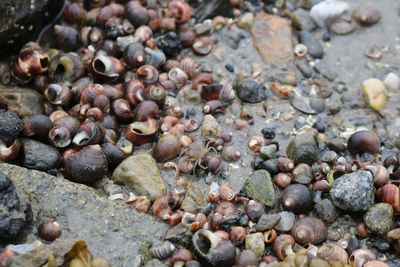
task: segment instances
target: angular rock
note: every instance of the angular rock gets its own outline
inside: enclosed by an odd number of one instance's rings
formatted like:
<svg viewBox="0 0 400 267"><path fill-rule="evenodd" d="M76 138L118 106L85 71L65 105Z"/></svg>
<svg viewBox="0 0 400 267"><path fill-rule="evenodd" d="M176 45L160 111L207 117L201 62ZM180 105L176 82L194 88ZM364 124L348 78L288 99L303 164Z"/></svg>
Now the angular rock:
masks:
<svg viewBox="0 0 400 267"><path fill-rule="evenodd" d="M59 152L56 148L32 139L22 139L22 149L21 154L22 162L21 162L23 166L30 169L34 169L42 171L48 171L52 169L57 168L61 161L61 157Z"/></svg>
<svg viewBox="0 0 400 267"><path fill-rule="evenodd" d="M370 171L359 171L347 174L346 174L335 180L330 191L330 195L332 199L332 203L336 206L344 210L349 211L365 211L369 209L374 203L374 192L373 177Z"/></svg>
<svg viewBox="0 0 400 267"><path fill-rule="evenodd" d="M37 0L33 1L29 0L0 0L0 12L2 15L0 18L0 40L3 40L0 44L0 51L7 51L21 48L19 47L27 42L35 39L38 33L42 30L44 25L52 21L62 9L64 1L54 0Z"/></svg>
<svg viewBox="0 0 400 267"><path fill-rule="evenodd" d="M131 185L133 189L137 194L146 196L153 201L160 196L166 193L166 186L163 179L162 180L161 174L156 162L152 156L147 153L139 152L129 157L120 163L113 173L112 178L115 182L127 185Z"/></svg>
<svg viewBox="0 0 400 267"><path fill-rule="evenodd" d="M253 38L254 45L263 59L266 65L270 66L268 75L270 80L276 80L282 83L295 85L296 81L296 69L293 50L292 37L292 30L289 21L281 17L264 13L258 13L251 30Z"/></svg>
<svg viewBox="0 0 400 267"><path fill-rule="evenodd" d="M218 122L212 115L208 114L204 116L202 125L201 129L203 137L204 136L219 136L222 131L222 128Z"/></svg>
<svg viewBox="0 0 400 267"><path fill-rule="evenodd" d="M380 203L373 205L364 216L364 221L367 227L372 231L378 234L383 235L384 235L392 229L393 223L393 219L394 213L393 209L391 205L386 203Z"/></svg>
<svg viewBox="0 0 400 267"><path fill-rule="evenodd" d="M234 88L236 91L238 96L243 102L248 103L258 103L266 99L267 97L266 93L266 89L264 85L256 81L251 77L241 77L241 75L238 75L235 81Z"/></svg>
<svg viewBox="0 0 400 267"><path fill-rule="evenodd" d="M18 136L22 129L23 128L21 119L20 119L16 113L2 109L0 109L0 140L5 141L3 142L9 143L13 142Z"/></svg>
<svg viewBox="0 0 400 267"><path fill-rule="evenodd" d="M295 164L303 163L307 163L311 165L318 159L318 151L316 143L313 136L309 133L303 132L294 137L291 141L287 147L286 153L289 158L295 161Z"/></svg>
<svg viewBox="0 0 400 267"><path fill-rule="evenodd" d="M315 204L314 208L319 218L321 218L324 222L329 223L333 223L339 215L339 211L332 203L329 199L323 199Z"/></svg>
<svg viewBox="0 0 400 267"><path fill-rule="evenodd" d="M249 197L267 206L272 208L276 206L277 198L276 193L274 188L270 173L264 170L256 170L247 180L244 185L244 189L247 193Z"/></svg>
<svg viewBox="0 0 400 267"><path fill-rule="evenodd" d="M321 44L314 36L314 35L307 31L301 31L299 35L299 42L305 45L308 49L308 54L315 58L322 58L324 53L324 52L323 48Z"/></svg>
<svg viewBox="0 0 400 267"><path fill-rule="evenodd" d="M12 111L18 114L22 118L27 116L39 114L43 114L43 108L42 99L43 97L33 90L29 89L25 89L14 87L4 86L0 86L0 106L4 107L8 110Z"/></svg>
<svg viewBox="0 0 400 267"><path fill-rule="evenodd" d="M274 228L274 226L278 224L281 218L278 214L263 214L258 221L256 225L256 231L261 232L263 232Z"/></svg>
<svg viewBox="0 0 400 267"><path fill-rule="evenodd" d="M0 243L5 242L9 242L18 236L22 229L26 226L30 209L24 202L20 200L15 187L10 179L0 171L0 233L1 239Z"/></svg>
<svg viewBox="0 0 400 267"><path fill-rule="evenodd" d="M37 171L27 169L12 165L0 163L0 173L9 176L14 183L21 200L29 200L34 218L33 223L38 224L47 217L51 217L57 220L63 228L62 239L82 239L86 240L91 251L95 257L105 257L111 262L112 266L132 267L133 256L141 254L141 245L142 241L152 242L154 246L160 245L161 241L168 229L168 225L158 221L151 216L140 212L122 202L112 201L97 193L95 189L84 185L75 183ZM37 239L36 235L31 229L26 238L28 243ZM36 229L38 225L33 225L32 229Z"/></svg>

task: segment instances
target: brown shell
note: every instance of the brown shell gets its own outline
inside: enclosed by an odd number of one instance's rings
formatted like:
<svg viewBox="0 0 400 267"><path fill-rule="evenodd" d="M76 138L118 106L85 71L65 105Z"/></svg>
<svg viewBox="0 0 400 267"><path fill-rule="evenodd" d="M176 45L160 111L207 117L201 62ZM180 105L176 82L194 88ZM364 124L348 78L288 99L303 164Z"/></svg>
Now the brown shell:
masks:
<svg viewBox="0 0 400 267"><path fill-rule="evenodd" d="M78 119L74 117L70 116L62 116L53 121L53 126L56 127L66 127L72 135L75 135L78 130L80 126L80 123Z"/></svg>
<svg viewBox="0 0 400 267"><path fill-rule="evenodd" d="M233 145L228 145L223 147L222 154L223 159L229 162L233 162L239 160L241 156L241 155L240 151L236 149Z"/></svg>
<svg viewBox="0 0 400 267"><path fill-rule="evenodd" d="M357 249L350 255L349 262L351 264L355 267L361 267L365 266L366 263L372 260L375 260L376 258L375 254L371 251L367 249Z"/></svg>
<svg viewBox="0 0 400 267"><path fill-rule="evenodd" d="M211 173L215 175L217 175L221 173L222 169L222 162L220 157L219 156L207 155L205 159L205 160L207 166L207 170Z"/></svg>
<svg viewBox="0 0 400 267"><path fill-rule="evenodd" d="M132 105L136 105L144 100L144 95L143 97L144 89L145 89L143 83L138 80L130 80L126 85L126 90L125 97Z"/></svg>
<svg viewBox="0 0 400 267"><path fill-rule="evenodd" d="M71 93L70 88L64 85L54 84L50 84L45 91L44 94L46 98L51 104L63 106L68 105L72 97Z"/></svg>
<svg viewBox="0 0 400 267"><path fill-rule="evenodd" d="M64 7L63 16L63 17L67 22L72 24L77 23L83 19L86 13L86 11L80 4L76 3L69 3Z"/></svg>
<svg viewBox="0 0 400 267"><path fill-rule="evenodd" d="M318 218L312 217L306 217L297 221L294 225L291 231L291 235L293 236L297 243L301 245L305 245L310 243L315 245L321 243L326 240L327 236L327 229L324 222Z"/></svg>
<svg viewBox="0 0 400 267"><path fill-rule="evenodd" d="M282 206L284 210L292 211L297 214L307 213L313 209L314 203L312 197L312 193L310 189L304 185L300 184L293 184L288 186L283 190L282 195Z"/></svg>
<svg viewBox="0 0 400 267"><path fill-rule="evenodd" d="M146 97L146 99L154 101L159 105L162 106L164 103L166 96L166 91L164 87L159 85L149 85L146 89L145 93Z"/></svg>
<svg viewBox="0 0 400 267"><path fill-rule="evenodd" d="M193 43L192 47L192 51L196 54L200 56L204 56L209 54L212 50L213 46L213 41L211 37L207 36L204 36L199 38Z"/></svg>
<svg viewBox="0 0 400 267"><path fill-rule="evenodd" d="M363 152L368 152L372 154L375 154L379 152L381 141L379 137L376 133L369 131L357 131L351 135L348 141L347 146L348 150L353 154L357 154Z"/></svg>
<svg viewBox="0 0 400 267"><path fill-rule="evenodd" d="M363 26L370 26L376 23L380 20L381 16L378 10L372 7L368 6L362 6L364 7L359 7L354 10L352 16L354 20L358 23Z"/></svg>
<svg viewBox="0 0 400 267"><path fill-rule="evenodd" d="M126 138L130 141L135 145L142 145L144 144L153 142L155 138L157 131L158 127L157 126L157 122L155 119L149 118L147 121L143 122L135 122L129 125L128 125L126 133Z"/></svg>
<svg viewBox="0 0 400 267"><path fill-rule="evenodd" d="M66 127L62 126L58 126L54 127L49 131L48 136L49 141L56 147L59 148L64 148L70 145L71 141L71 134L69 130Z"/></svg>
<svg viewBox="0 0 400 267"><path fill-rule="evenodd" d="M78 49L80 45L79 33L78 32L74 27L59 25L55 25L54 28L54 38L58 46L62 49L66 51L73 51Z"/></svg>
<svg viewBox="0 0 400 267"><path fill-rule="evenodd" d="M278 160L277 164L280 171L285 172L291 172L294 168L295 166L293 160L289 159L290 158L279 157Z"/></svg>
<svg viewBox="0 0 400 267"><path fill-rule="evenodd" d="M220 186L220 196L223 201L234 201L236 197L236 193L233 189L233 187L232 183L228 182L226 182Z"/></svg>
<svg viewBox="0 0 400 267"><path fill-rule="evenodd" d="M219 100L209 100L211 101L207 101L203 108L203 112L207 114L224 113L225 113L226 109L224 104ZM207 86L203 86L203 88L205 87Z"/></svg>
<svg viewBox="0 0 400 267"><path fill-rule="evenodd" d="M106 113L109 112L110 108L110 99L105 95L99 95L97 96L96 96L93 102L93 106L99 108L102 112Z"/></svg>
<svg viewBox="0 0 400 267"><path fill-rule="evenodd" d="M134 111L136 121L144 121L150 118L156 118L159 112L160 111L158 105L153 101L149 100L141 102L137 105Z"/></svg>
<svg viewBox="0 0 400 267"><path fill-rule="evenodd" d="M98 53L94 58L91 65L93 73L94 73L95 77L102 81L107 82L113 82L120 78L125 71L125 67L119 59L111 56L104 55L100 53Z"/></svg>
<svg viewBox="0 0 400 267"><path fill-rule="evenodd" d="M292 178L290 174L280 172L276 175L275 175L274 179L274 183L279 187L283 189L290 185L292 181Z"/></svg>
<svg viewBox="0 0 400 267"><path fill-rule="evenodd" d="M40 139L46 139L48 135L48 133L53 126L53 124L49 117L44 115L30 115L32 116L24 117L23 120L23 132L24 136L28 137L32 137L33 136Z"/></svg>
<svg viewBox="0 0 400 267"><path fill-rule="evenodd" d="M272 230L269 230L263 233L264 237L264 242L267 244L272 244L275 240L277 237L277 233L274 229L270 229Z"/></svg>
<svg viewBox="0 0 400 267"><path fill-rule="evenodd" d="M169 196L167 195L162 195L154 201L152 209L153 209L153 214L157 217L163 220L167 220L169 217L173 212L170 206L169 205Z"/></svg>
<svg viewBox="0 0 400 267"><path fill-rule="evenodd" d="M155 145L153 149L153 156L156 160L158 162L165 162L174 158L179 155L182 146L178 138L174 135L168 133L164 133L160 138Z"/></svg>
<svg viewBox="0 0 400 267"><path fill-rule="evenodd" d="M100 145L90 145L78 151L67 158L65 162L65 168L67 176L69 179L75 182L89 184L97 181L101 179L106 175L108 168L107 159L101 149Z"/></svg>
<svg viewBox="0 0 400 267"><path fill-rule="evenodd" d="M152 9L148 9L147 11L149 18L148 25L151 29L152 31L156 31L160 29L160 17L158 12Z"/></svg>
<svg viewBox="0 0 400 267"><path fill-rule="evenodd" d="M187 249L183 248L179 248L181 249L177 249L173 254L170 259L170 262L171 266L177 266L181 263L185 263L193 260L193 255L191 251Z"/></svg>
<svg viewBox="0 0 400 267"><path fill-rule="evenodd" d="M206 73L200 73L193 79L192 84L192 89L201 92L202 87L206 85L209 85L213 83L213 79L211 75L212 74Z"/></svg>
<svg viewBox="0 0 400 267"><path fill-rule="evenodd" d="M61 236L62 231L61 226L58 222L54 221L49 221L47 222L42 222L38 227L38 235L40 238L50 242L54 241L56 239Z"/></svg>
<svg viewBox="0 0 400 267"><path fill-rule="evenodd" d="M125 14L127 19L136 27L147 24L149 20L149 14L148 14L146 9L141 5L139 1L129 1L125 6Z"/></svg>
<svg viewBox="0 0 400 267"><path fill-rule="evenodd" d="M237 246L243 244L246 238L247 234L247 230L245 227L239 226L233 226L231 229L229 237L229 239L233 244Z"/></svg>
<svg viewBox="0 0 400 267"><path fill-rule="evenodd" d="M183 47L187 48L191 47L194 43L196 39L196 35L194 31L190 29L186 29L188 30L181 31L179 32L179 36L181 43Z"/></svg>
<svg viewBox="0 0 400 267"><path fill-rule="evenodd" d="M104 26L105 24L110 18L123 15L124 11L125 11L124 6L116 3L112 3L108 5L101 8L98 13L96 19L96 23L101 26Z"/></svg>
<svg viewBox="0 0 400 267"><path fill-rule="evenodd" d="M257 136L252 136L249 138L248 145L249 149L254 152L258 153L260 150L261 146L263 146L265 142L264 138L262 136L256 135Z"/></svg>
<svg viewBox="0 0 400 267"><path fill-rule="evenodd" d="M393 208L396 213L400 213L400 187L394 184L386 184L378 189L376 193L377 199L380 201L390 204Z"/></svg>
<svg viewBox="0 0 400 267"><path fill-rule="evenodd" d="M194 79L198 74L199 70L199 67L197 63L194 59L188 57L181 60L180 63L179 67L187 74L190 79Z"/></svg>
<svg viewBox="0 0 400 267"><path fill-rule="evenodd" d="M97 144L102 140L104 136L104 132L101 126L100 127L97 123L90 121L86 121L81 124L79 128L72 141L74 145L80 146L84 146Z"/></svg>
<svg viewBox="0 0 400 267"><path fill-rule="evenodd" d="M14 160L18 155L22 145L20 140L19 139L15 139L15 141L9 146L7 146L5 142L0 139L0 161L8 162Z"/></svg>
<svg viewBox="0 0 400 267"><path fill-rule="evenodd" d="M183 1L177 0L173 0L169 2L168 6L168 10L176 20L177 23L183 23L188 22L192 15L192 9L189 4Z"/></svg>
<svg viewBox="0 0 400 267"><path fill-rule="evenodd" d="M273 243L273 250L275 254L280 260L284 260L285 258L288 254L288 252L292 252L292 247L295 243L295 242L294 238L290 235L286 234L281 234L283 235L278 236Z"/></svg>
<svg viewBox="0 0 400 267"><path fill-rule="evenodd" d="M124 99L117 99L112 102L112 109L114 113L120 120L127 121L133 118L134 116L134 114L132 113L130 105L128 101Z"/></svg>
<svg viewBox="0 0 400 267"><path fill-rule="evenodd" d="M128 45L124 50L123 57L125 61L128 65L132 67L136 67L140 66L144 64L145 56L144 49L143 45L137 42L133 42Z"/></svg>
<svg viewBox="0 0 400 267"><path fill-rule="evenodd" d="M137 73L138 77L142 80L144 84L148 85L149 84L153 84L157 82L159 77L159 73L157 69L154 66L150 65L144 65L139 68L138 67Z"/></svg>

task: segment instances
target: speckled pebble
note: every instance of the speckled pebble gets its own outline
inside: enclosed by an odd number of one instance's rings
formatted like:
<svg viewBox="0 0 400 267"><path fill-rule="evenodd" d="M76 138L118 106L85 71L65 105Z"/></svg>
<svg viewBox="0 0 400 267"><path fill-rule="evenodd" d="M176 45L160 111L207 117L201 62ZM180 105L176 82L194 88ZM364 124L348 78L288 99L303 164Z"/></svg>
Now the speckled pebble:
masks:
<svg viewBox="0 0 400 267"><path fill-rule="evenodd" d="M336 220L340 213L339 212L339 211L332 203L329 199L324 199L319 202L316 203L314 207L315 211L317 214L319 218L320 218L327 223L332 223Z"/></svg>
<svg viewBox="0 0 400 267"><path fill-rule="evenodd" d="M263 232L271 229L276 225L278 224L281 218L280 215L276 214L263 214L258 221L256 227L256 231L261 232Z"/></svg>
<svg viewBox="0 0 400 267"><path fill-rule="evenodd" d="M393 219L394 213L393 209L391 205L386 203L380 203L373 205L364 216L364 221L367 227L372 231L378 234L383 235L384 235L392 229L393 223Z"/></svg>
<svg viewBox="0 0 400 267"><path fill-rule="evenodd" d="M331 162L336 161L337 157L337 153L334 151L329 150L329 151L324 152L321 157L321 160L325 162Z"/></svg>
<svg viewBox="0 0 400 267"><path fill-rule="evenodd" d="M349 211L365 211L369 209L374 203L374 193L373 178L372 174L368 171L359 171L347 174L346 174L335 180L330 191L330 195L332 199L333 204L338 207L344 210Z"/></svg>

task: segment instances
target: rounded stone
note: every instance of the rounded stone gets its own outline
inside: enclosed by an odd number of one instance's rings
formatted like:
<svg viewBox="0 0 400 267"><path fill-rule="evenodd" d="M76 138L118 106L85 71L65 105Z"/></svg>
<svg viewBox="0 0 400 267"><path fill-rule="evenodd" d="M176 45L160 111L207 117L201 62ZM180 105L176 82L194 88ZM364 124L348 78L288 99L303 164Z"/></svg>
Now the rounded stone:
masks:
<svg viewBox="0 0 400 267"><path fill-rule="evenodd" d="M349 211L365 211L369 209L374 203L374 193L373 178L372 174L368 171L359 171L343 175L335 180L330 191L330 195L332 199L332 203L336 206L344 210Z"/></svg>
<svg viewBox="0 0 400 267"><path fill-rule="evenodd" d="M281 217L279 218L281 218L277 225L275 225L274 229L283 232L287 232L291 230L294 224L295 220L295 215L293 212L283 211L277 214Z"/></svg>
<svg viewBox="0 0 400 267"><path fill-rule="evenodd" d="M52 169L57 168L61 161L61 157L59 152L56 148L32 139L22 139L23 148L21 153L22 161L22 165L27 168L32 169L43 171L48 171Z"/></svg>
<svg viewBox="0 0 400 267"><path fill-rule="evenodd" d="M339 211L338 210L332 203L329 199L323 199L315 204L314 208L317 215L320 218L327 223L332 223L336 220L339 215Z"/></svg>
<svg viewBox="0 0 400 267"><path fill-rule="evenodd" d="M384 235L392 229L393 223L393 219L394 213L393 209L391 205L386 203L380 203L373 205L364 216L364 221L367 227L372 231L378 234L383 235Z"/></svg>
<svg viewBox="0 0 400 267"><path fill-rule="evenodd" d="M312 57L317 58L322 58L324 54L324 51L322 46L320 43L310 32L306 31L302 31L299 35L299 42L303 44L308 47L308 52Z"/></svg>
<svg viewBox="0 0 400 267"><path fill-rule="evenodd" d="M14 141L18 136L22 130L23 128L21 119L20 119L16 113L2 109L0 109L0 139L8 144Z"/></svg>
<svg viewBox="0 0 400 267"><path fill-rule="evenodd" d="M253 251L257 258L261 257L265 250L264 237L262 233L254 233L246 236L245 244L245 248L248 250L249 250Z"/></svg>
<svg viewBox="0 0 400 267"><path fill-rule="evenodd" d="M281 218L280 215L276 214L263 214L258 221L256 225L256 231L261 232L263 232L274 228L274 226L278 224Z"/></svg>

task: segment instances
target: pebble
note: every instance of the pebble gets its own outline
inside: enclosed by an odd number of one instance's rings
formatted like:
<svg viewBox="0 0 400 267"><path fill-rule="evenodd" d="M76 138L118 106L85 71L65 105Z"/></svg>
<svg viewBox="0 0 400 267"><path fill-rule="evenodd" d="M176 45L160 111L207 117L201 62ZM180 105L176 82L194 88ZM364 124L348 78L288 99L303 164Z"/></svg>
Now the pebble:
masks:
<svg viewBox="0 0 400 267"><path fill-rule="evenodd" d="M260 156L265 159L269 159L274 158L275 155L277 151L277 146L274 144L270 144L272 145L262 146L260 149Z"/></svg>
<svg viewBox="0 0 400 267"><path fill-rule="evenodd" d="M203 121L201 128L202 134L204 136L216 136L216 137L220 135L222 131L222 128L218 122L212 115L208 114L204 116Z"/></svg>
<svg viewBox="0 0 400 267"><path fill-rule="evenodd" d="M325 28L327 27L334 21L343 14L350 11L350 5L344 1L336 0L327 0L313 6L310 11L310 15L311 17L320 28Z"/></svg>
<svg viewBox="0 0 400 267"><path fill-rule="evenodd" d="M22 162L21 162L23 166L30 169L34 169L42 171L48 171L52 169L57 168L61 161L61 157L59 152L56 148L32 139L22 139L22 149L21 154Z"/></svg>
<svg viewBox="0 0 400 267"><path fill-rule="evenodd" d="M315 64L313 68L314 68L315 71L330 81L332 81L336 79L337 78L337 74L323 61L319 61L319 62Z"/></svg>
<svg viewBox="0 0 400 267"><path fill-rule="evenodd" d="M318 113L320 113L324 112L325 108L325 103L323 99L315 97L312 97L310 100L310 107Z"/></svg>
<svg viewBox="0 0 400 267"><path fill-rule="evenodd" d="M23 88L9 87L0 87L0 106L4 107L8 110L17 113L20 118L32 115L43 114L42 96L35 91L30 89Z"/></svg>
<svg viewBox="0 0 400 267"><path fill-rule="evenodd" d="M311 165L318 160L318 152L316 143L313 136L309 133L303 132L294 137L289 144L286 151L287 156L291 159L295 161L295 164L303 163L307 163Z"/></svg>
<svg viewBox="0 0 400 267"><path fill-rule="evenodd" d="M183 246L184 247L188 247L192 246L192 233L190 229L186 224L180 223L169 229L165 236L165 240L167 240L175 244L179 244Z"/></svg>
<svg viewBox="0 0 400 267"><path fill-rule="evenodd" d="M349 34L355 30L355 24L350 21L342 20L337 20L339 21L335 21L330 27L330 32L331 32L337 35L345 35Z"/></svg>
<svg viewBox="0 0 400 267"><path fill-rule="evenodd" d="M387 252L390 248L390 244L386 239L379 237L373 241L372 246L375 248L380 252Z"/></svg>
<svg viewBox="0 0 400 267"><path fill-rule="evenodd" d="M275 207L277 200L276 192L275 191L271 176L269 172L265 170L255 170L251 175L246 181L244 185L244 189L249 197L271 208Z"/></svg>
<svg viewBox="0 0 400 267"><path fill-rule="evenodd" d="M263 214L258 221L255 228L257 232L263 232L274 228L279 222L281 218L278 214Z"/></svg>
<svg viewBox="0 0 400 267"><path fill-rule="evenodd" d="M311 32L312 31L316 28L316 24L314 22L311 18L308 11L304 9L300 8L297 8L293 13L296 19L297 25L296 25L300 30L307 31Z"/></svg>
<svg viewBox="0 0 400 267"><path fill-rule="evenodd" d="M339 211L332 203L329 199L323 199L315 204L314 208L317 215L320 218L327 223L331 223L335 222L335 221L340 214Z"/></svg>
<svg viewBox="0 0 400 267"><path fill-rule="evenodd" d="M297 67L300 71L304 77L305 78L309 78L311 77L313 73L312 69L309 64L307 60L305 59L299 59L301 60L297 60Z"/></svg>
<svg viewBox="0 0 400 267"><path fill-rule="evenodd" d="M386 75L383 81L384 84L387 89L392 91L397 92L400 88L400 77L396 74L392 72Z"/></svg>
<svg viewBox="0 0 400 267"><path fill-rule="evenodd" d="M265 248L264 237L262 233L254 233L246 236L245 244L245 248L248 250L249 250L253 251L257 258L259 258L263 255Z"/></svg>
<svg viewBox="0 0 400 267"><path fill-rule="evenodd" d="M277 225L275 225L274 229L278 231L287 232L291 230L294 224L295 220L295 214L291 212L285 211L283 211L277 214L281 217L279 218L281 218Z"/></svg>
<svg viewBox="0 0 400 267"><path fill-rule="evenodd" d="M375 110L380 111L385 108L386 102L386 89L385 84L380 80L375 78L372 78L365 80L362 85L362 89L363 93L366 98L367 101L371 108Z"/></svg>
<svg viewBox="0 0 400 267"><path fill-rule="evenodd" d="M372 174L368 171L359 171L343 175L335 180L330 191L330 195L332 199L332 203L336 206L344 210L349 211L367 211L374 203L374 193L373 178Z"/></svg>
<svg viewBox="0 0 400 267"><path fill-rule="evenodd" d="M166 193L166 186L164 181L161 176L160 171L155 160L150 154L142 152L138 152L121 162L112 174L112 178L115 182L123 184L132 186L134 191L138 194L147 196L152 202L157 198Z"/></svg>
<svg viewBox="0 0 400 267"><path fill-rule="evenodd" d="M335 151L329 150L330 151L326 151L322 154L321 159L322 161L327 162L332 162L336 161L337 157L337 153Z"/></svg>
<svg viewBox="0 0 400 267"><path fill-rule="evenodd" d="M367 227L372 231L378 234L383 235L384 235L392 229L393 223L393 219L394 213L393 209L391 205L386 203L380 203L373 205L364 216L364 221Z"/></svg>
<svg viewBox="0 0 400 267"><path fill-rule="evenodd" d="M233 73L234 71L234 65L230 64L226 64L225 67L229 72Z"/></svg>
<svg viewBox="0 0 400 267"><path fill-rule="evenodd" d="M18 235L26 225L27 217L27 213L28 209L26 205L22 202L20 200L15 187L12 181L7 176L0 173L0 234L2 242L11 241L18 236Z"/></svg>
<svg viewBox="0 0 400 267"><path fill-rule="evenodd" d="M22 122L21 120L15 112L9 111L2 109L0 109L0 140L1 140L8 144L12 143L18 136L22 130L23 128Z"/></svg>
<svg viewBox="0 0 400 267"><path fill-rule="evenodd" d="M318 112L312 108L310 103L311 101L310 97L305 96L298 94L294 94L294 95L290 100L290 104L297 110L309 115L316 115Z"/></svg>
<svg viewBox="0 0 400 267"><path fill-rule="evenodd" d="M254 22L255 18L253 13L249 12L247 12L241 17L237 25L238 27L243 29L250 30Z"/></svg>
<svg viewBox="0 0 400 267"><path fill-rule="evenodd" d="M315 58L322 58L324 54L324 50L322 46L318 40L314 37L314 35L307 31L301 31L299 35L299 42L305 45L308 49L308 54Z"/></svg>

